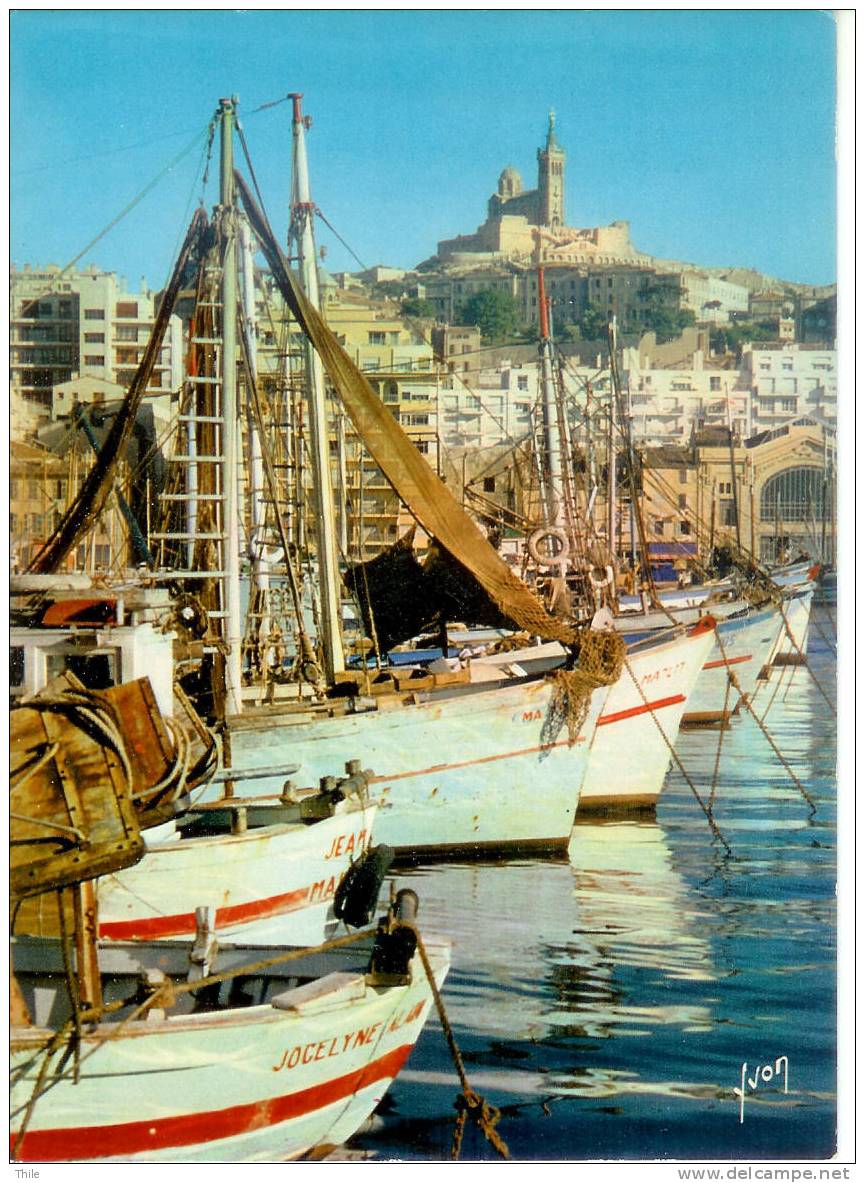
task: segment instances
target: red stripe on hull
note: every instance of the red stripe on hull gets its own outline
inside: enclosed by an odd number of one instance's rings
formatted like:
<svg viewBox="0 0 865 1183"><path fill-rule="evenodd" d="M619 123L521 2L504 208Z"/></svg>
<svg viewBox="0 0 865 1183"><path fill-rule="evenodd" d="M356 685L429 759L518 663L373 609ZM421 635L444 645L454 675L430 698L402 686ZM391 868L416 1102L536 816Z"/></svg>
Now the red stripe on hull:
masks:
<svg viewBox="0 0 865 1183"><path fill-rule="evenodd" d="M372 776L371 783L384 783L446 771L529 755L563 746L574 746L569 739L563 739L548 744L538 745L531 747L454 763L445 763L397 774ZM580 735L574 743L578 744L585 742L585 736Z"/></svg>
<svg viewBox="0 0 865 1183"><path fill-rule="evenodd" d="M598 721L598 726L606 725L670 706L685 702L685 695L678 694L669 697L601 716Z"/></svg>
<svg viewBox="0 0 865 1183"><path fill-rule="evenodd" d="M14 1161L54 1162L126 1157L144 1152L209 1143L253 1132L304 1116L352 1096L360 1090L378 1081L395 1077L412 1049L413 1043L399 1047L359 1070L298 1092L219 1110L105 1126L78 1127L27 1131ZM16 1133L10 1134L10 1153L15 1143Z"/></svg>
<svg viewBox="0 0 865 1183"><path fill-rule="evenodd" d="M713 661L704 664L703 669L707 670L721 667L734 665L752 660L753 655L750 654L741 656Z"/></svg>
<svg viewBox="0 0 865 1183"><path fill-rule="evenodd" d="M99 924L99 936L109 939L152 939L194 934L196 930L194 911L189 913L136 919L125 921L109 921ZM269 918L302 907L309 899L311 888L307 887L268 898L216 909L215 925L217 929L240 923Z"/></svg>

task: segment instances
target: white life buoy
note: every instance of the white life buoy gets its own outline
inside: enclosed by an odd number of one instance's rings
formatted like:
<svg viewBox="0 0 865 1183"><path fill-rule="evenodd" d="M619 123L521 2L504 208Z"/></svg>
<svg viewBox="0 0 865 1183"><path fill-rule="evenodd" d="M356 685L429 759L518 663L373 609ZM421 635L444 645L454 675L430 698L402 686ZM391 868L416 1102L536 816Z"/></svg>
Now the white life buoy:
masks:
<svg viewBox="0 0 865 1183"><path fill-rule="evenodd" d="M541 566L552 566L557 565L567 559L570 554L570 546L567 534L562 528L550 526L537 528L529 537L527 541L527 549L532 559ZM558 548L555 554L544 553L540 544L546 539L553 540Z"/></svg>
<svg viewBox="0 0 865 1183"><path fill-rule="evenodd" d="M614 581L614 574L612 566L606 565L604 568L604 577L598 580L595 576L594 571L600 568L590 568L589 573L589 579L591 586L595 589L600 589L612 585Z"/></svg>

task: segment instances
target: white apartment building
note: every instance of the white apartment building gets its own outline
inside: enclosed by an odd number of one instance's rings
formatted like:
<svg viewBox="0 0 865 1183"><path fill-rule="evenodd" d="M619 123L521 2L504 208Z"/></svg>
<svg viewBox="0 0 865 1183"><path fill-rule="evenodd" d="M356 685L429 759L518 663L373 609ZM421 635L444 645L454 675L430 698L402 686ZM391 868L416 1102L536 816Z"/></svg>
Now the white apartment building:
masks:
<svg viewBox="0 0 865 1183"><path fill-rule="evenodd" d="M63 271L55 265L35 269L26 264L22 270L12 269L10 280L10 368L13 408L17 402L37 408L46 417L53 417L53 389L75 377L96 379L128 389L146 347L155 318L155 294L143 284L140 293L128 294L123 278L92 266L82 271L72 269ZM158 400L169 395L181 385L182 329L180 318L172 315L152 378L149 395Z"/></svg>
<svg viewBox="0 0 865 1183"><path fill-rule="evenodd" d="M740 383L751 391L753 402L753 424L756 430L772 429L792 417L811 414L833 425L837 419L837 351L816 346L786 342L782 344L759 343L743 353Z"/></svg>
<svg viewBox="0 0 865 1183"><path fill-rule="evenodd" d="M621 372L635 442L654 446L689 443L692 433L712 426L729 427L743 440L805 414L834 426L837 408L837 362L834 350L787 342L758 345L744 350L740 362L723 367L697 349L688 359L689 366L665 367L641 363L639 348L624 349ZM516 367L505 361L498 368L482 370L478 381L470 385L450 374L439 392L439 429L442 446L485 448L520 440L540 424L539 371L536 361ZM584 423L589 387L593 413L602 417L609 402L610 377L603 369L567 363L564 369L565 396L572 428Z"/></svg>
<svg viewBox="0 0 865 1183"><path fill-rule="evenodd" d="M731 312L747 312L749 307L749 291L745 286L724 280L705 272L697 270L683 270L680 275L682 296L681 301L682 307L690 309L694 312L698 322L708 322L721 324L729 322Z"/></svg>
<svg viewBox="0 0 865 1183"><path fill-rule="evenodd" d="M447 374L441 381L438 396L438 429L441 446L446 450L462 448L483 449L521 442L532 431L539 405L539 370L536 362L518 366L506 361L494 368L481 368L477 378L469 384L458 371Z"/></svg>

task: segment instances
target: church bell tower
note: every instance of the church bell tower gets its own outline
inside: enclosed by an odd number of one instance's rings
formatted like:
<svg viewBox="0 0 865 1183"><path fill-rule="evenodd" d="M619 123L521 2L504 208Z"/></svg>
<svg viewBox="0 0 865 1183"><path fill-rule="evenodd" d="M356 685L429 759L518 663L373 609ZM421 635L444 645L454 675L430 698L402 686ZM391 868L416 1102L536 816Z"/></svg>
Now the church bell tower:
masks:
<svg viewBox="0 0 865 1183"><path fill-rule="evenodd" d="M548 131L545 147L538 149L538 225L556 228L565 225L564 208L564 171L565 151L558 145L555 134L555 116L553 111L550 111Z"/></svg>

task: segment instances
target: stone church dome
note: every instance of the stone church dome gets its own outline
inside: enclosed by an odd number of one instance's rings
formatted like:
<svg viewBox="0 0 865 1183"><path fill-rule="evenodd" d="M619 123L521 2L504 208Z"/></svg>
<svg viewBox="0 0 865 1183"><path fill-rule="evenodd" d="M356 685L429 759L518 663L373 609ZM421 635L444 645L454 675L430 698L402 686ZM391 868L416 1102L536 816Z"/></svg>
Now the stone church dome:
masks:
<svg viewBox="0 0 865 1183"><path fill-rule="evenodd" d="M510 198L518 195L522 193L523 189L522 179L520 173L513 166L509 166L502 171L499 178L498 187L498 195L504 198Z"/></svg>

